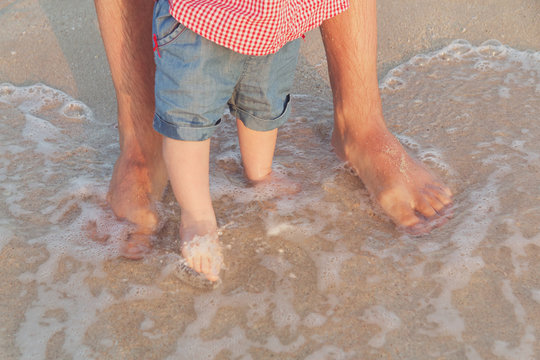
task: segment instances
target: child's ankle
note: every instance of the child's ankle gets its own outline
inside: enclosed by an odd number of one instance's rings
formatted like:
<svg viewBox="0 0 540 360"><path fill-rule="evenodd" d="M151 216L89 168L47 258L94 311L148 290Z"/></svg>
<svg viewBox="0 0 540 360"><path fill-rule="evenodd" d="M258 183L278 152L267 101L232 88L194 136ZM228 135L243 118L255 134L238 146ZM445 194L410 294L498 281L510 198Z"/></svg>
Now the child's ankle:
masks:
<svg viewBox="0 0 540 360"><path fill-rule="evenodd" d="M181 238L191 238L194 236L202 236L210 234L217 233L217 223L215 217L201 218L195 218L188 216L182 216L181 219L180 230L180 234Z"/></svg>
<svg viewBox="0 0 540 360"><path fill-rule="evenodd" d="M272 168L267 169L249 172L244 170L244 176L252 183L256 184L264 181L269 178L269 177L272 173Z"/></svg>

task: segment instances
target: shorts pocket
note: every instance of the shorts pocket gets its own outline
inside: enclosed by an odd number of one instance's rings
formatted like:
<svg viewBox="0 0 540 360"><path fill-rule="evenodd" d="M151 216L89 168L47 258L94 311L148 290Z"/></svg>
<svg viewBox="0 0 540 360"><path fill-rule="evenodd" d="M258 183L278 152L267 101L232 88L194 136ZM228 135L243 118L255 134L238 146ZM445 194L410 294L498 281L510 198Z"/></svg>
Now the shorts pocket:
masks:
<svg viewBox="0 0 540 360"><path fill-rule="evenodd" d="M169 2L166 0L159 0L154 4L153 27L153 32L156 36L158 46L164 46L178 38L187 28L176 20L169 12Z"/></svg>

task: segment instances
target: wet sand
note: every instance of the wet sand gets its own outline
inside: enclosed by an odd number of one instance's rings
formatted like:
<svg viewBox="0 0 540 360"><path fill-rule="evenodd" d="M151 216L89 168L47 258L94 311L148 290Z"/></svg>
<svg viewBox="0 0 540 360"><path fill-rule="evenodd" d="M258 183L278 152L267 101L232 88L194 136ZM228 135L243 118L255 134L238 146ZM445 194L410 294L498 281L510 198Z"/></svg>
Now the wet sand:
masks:
<svg viewBox="0 0 540 360"><path fill-rule="evenodd" d="M293 115L279 135L275 169L301 183L301 193L277 198L270 189L254 191L242 177L233 121L227 121L212 143L212 191L219 223L223 228L226 270L218 287L209 287L181 269L176 232L179 211L169 190L159 208L163 221L152 255L138 262L118 258L118 245L131 228L115 219L103 200L118 148L115 121L114 94L91 2L29 1L4 0L0 5L0 51L0 148L0 340L1 359L432 359L536 359L540 357L540 180L540 155L538 117L540 113L540 6L537 1L495 1L482 5L459 1L389 3L379 1L379 68L385 116L390 127L411 153L447 182L456 195L453 220L426 237L412 237L399 232L371 201L363 185L339 162L329 146L332 112L322 44L317 32L311 32L304 43L295 86ZM101 243L90 239L85 228L93 223Z"/></svg>

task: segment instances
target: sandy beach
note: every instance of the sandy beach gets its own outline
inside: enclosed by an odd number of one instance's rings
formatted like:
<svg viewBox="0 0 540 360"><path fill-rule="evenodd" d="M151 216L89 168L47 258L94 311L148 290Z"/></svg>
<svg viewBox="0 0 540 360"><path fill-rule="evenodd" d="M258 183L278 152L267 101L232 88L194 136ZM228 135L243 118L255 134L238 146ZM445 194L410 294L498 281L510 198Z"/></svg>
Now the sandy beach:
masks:
<svg viewBox="0 0 540 360"><path fill-rule="evenodd" d="M332 126L332 105L324 51L318 30L309 32L303 44L295 82L293 115L278 137L275 170L300 182L301 193L277 198L271 189L253 190L243 180L233 122L228 120L212 142L211 189L225 249L226 269L218 286L209 287L181 269L176 232L179 210L169 189L159 207L162 222L151 254L141 262L118 257L118 248L131 226L117 220L106 205L105 196L114 162L119 152L114 91L92 1L2 0L0 4L0 272L0 359L499 359L532 360L540 358L540 149L540 3L536 0L498 0L475 2L456 0L378 1L379 77L387 125L407 149L451 187L455 195L454 218L428 236L414 237L401 232L375 207L362 183L336 158L329 143ZM86 235L90 223L104 241L95 242Z"/></svg>

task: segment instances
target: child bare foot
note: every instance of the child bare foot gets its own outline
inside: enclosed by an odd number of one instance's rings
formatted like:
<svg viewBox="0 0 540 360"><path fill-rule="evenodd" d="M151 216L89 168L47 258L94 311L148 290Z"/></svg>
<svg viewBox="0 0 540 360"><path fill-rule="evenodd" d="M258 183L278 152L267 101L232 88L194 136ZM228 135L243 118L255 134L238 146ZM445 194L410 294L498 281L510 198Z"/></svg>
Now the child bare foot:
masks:
<svg viewBox="0 0 540 360"><path fill-rule="evenodd" d="M383 124L373 122L370 127L368 124L362 133L356 133L354 139L345 139L335 132L332 137L332 143L340 157L351 165L371 194L397 225L416 235L427 233L434 227L443 224L452 200L452 194L450 189L437 180L426 168L409 156L397 139L391 134Z"/></svg>
<svg viewBox="0 0 540 360"><path fill-rule="evenodd" d="M218 233L216 226L210 223L200 223L196 224L191 224L187 228L184 224L180 226L181 247L183 256L186 261L187 265L197 272L203 274L210 281L214 282L218 280L220 271L223 266L223 257L220 242L219 244Z"/></svg>

